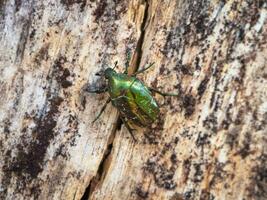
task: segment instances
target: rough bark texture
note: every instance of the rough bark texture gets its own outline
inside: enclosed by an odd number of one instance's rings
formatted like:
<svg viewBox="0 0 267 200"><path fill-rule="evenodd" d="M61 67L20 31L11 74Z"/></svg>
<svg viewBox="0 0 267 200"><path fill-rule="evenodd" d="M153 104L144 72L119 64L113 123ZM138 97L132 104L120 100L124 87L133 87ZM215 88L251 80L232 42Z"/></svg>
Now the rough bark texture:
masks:
<svg viewBox="0 0 267 200"><path fill-rule="evenodd" d="M173 200L208 199L267 199L267 17L267 2L258 0L200 1L129 0L125 1L47 0L1 0L0 5L0 187L0 199L94 199L169 199ZM118 61L120 66L118 71L122 71L128 52L132 52L131 68L132 72L150 62L156 62L154 67L138 77L147 84L163 91L179 93L179 97L168 97L154 96L162 107L158 121L149 128L139 128L135 133L138 142L134 143L126 128L118 122L118 112L110 105L95 125L91 123L107 98L106 94L87 94L84 89L101 87L103 80L94 74Z"/></svg>

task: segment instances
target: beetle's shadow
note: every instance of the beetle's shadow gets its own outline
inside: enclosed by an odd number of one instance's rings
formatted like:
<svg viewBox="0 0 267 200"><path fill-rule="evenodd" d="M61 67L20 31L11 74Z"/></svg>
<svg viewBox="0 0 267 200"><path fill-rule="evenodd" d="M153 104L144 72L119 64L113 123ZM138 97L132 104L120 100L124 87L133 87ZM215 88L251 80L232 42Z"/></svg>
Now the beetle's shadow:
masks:
<svg viewBox="0 0 267 200"><path fill-rule="evenodd" d="M104 76L96 76L99 77L93 80L94 81L89 81L82 87L82 91L85 93L91 94L90 93L90 91L98 90L102 90L107 87L107 81L106 81Z"/></svg>
<svg viewBox="0 0 267 200"><path fill-rule="evenodd" d="M107 83L104 77L105 76L95 76L98 78L95 78L88 80L88 82L84 84L80 90L80 104L82 107L84 111L85 107L86 101L86 96L87 96L91 95L90 91L101 90L102 90L107 87ZM100 95L101 100L103 97L103 95ZM98 72L96 73L100 73L102 72ZM99 94L96 95L99 96Z"/></svg>

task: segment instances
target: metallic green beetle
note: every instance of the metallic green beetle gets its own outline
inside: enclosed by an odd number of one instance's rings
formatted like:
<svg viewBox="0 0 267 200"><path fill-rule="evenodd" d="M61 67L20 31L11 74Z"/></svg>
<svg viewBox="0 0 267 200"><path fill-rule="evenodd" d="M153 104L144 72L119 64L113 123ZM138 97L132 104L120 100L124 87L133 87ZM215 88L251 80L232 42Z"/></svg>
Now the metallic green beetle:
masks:
<svg viewBox="0 0 267 200"><path fill-rule="evenodd" d="M93 122L93 123L98 119L105 109L108 103L111 101L113 105L118 109L121 119L129 131L135 141L135 139L132 132L133 130L129 124L135 124L139 126L147 126L153 123L156 119L159 113L159 107L157 103L153 97L150 91L158 93L163 96L177 96L177 94L163 93L153 88L148 87L143 84L135 75L142 73L151 67L155 63L152 63L147 67L137 72L132 75L128 75L128 65L124 73L117 73L114 69L117 65L117 61L114 68L107 68L104 72L104 77L108 80L108 84L106 88L95 90L91 90L87 89L87 92L92 93L101 93L108 92L110 96Z"/></svg>

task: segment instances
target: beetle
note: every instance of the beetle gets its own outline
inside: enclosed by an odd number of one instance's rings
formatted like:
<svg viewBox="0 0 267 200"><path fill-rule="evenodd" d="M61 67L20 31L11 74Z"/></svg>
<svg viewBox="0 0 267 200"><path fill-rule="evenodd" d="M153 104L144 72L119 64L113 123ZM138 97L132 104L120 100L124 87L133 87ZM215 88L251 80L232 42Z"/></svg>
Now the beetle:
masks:
<svg viewBox="0 0 267 200"><path fill-rule="evenodd" d="M114 70L117 66L117 62L115 62L115 66L112 68L107 68L104 72L104 76L107 81L107 86L101 89L97 89L93 90L87 88L86 91L90 93L94 93L101 94L99 93L109 92L109 97L92 123L94 123L101 115L106 108L107 104L111 102L114 107L116 107L119 112L119 115L122 121L135 141L136 140L133 134L133 130L130 124L134 124L143 127L150 125L156 120L159 113L159 107L155 99L153 98L152 93L153 92L157 93L163 96L178 96L178 94L164 93L150 87L148 87L143 83L135 76L142 73L147 70L154 65L154 63L148 64L150 65L139 71L138 71L131 75L128 74L128 66L126 62L126 70L122 73L118 73ZM98 73L95 75L102 76L103 74Z"/></svg>

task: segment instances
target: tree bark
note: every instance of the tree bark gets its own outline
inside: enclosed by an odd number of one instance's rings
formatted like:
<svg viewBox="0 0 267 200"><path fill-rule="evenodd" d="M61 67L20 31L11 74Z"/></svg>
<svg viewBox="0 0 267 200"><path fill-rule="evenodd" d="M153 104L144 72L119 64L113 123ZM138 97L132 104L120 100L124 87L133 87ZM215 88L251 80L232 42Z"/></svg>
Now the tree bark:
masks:
<svg viewBox="0 0 267 200"><path fill-rule="evenodd" d="M214 1L169 1L157 0L100 1L72 0L51 1L2 0L0 4L0 141L0 199L166 199L176 200L203 199L267 199L267 193L267 44L267 2L258 0ZM144 128L136 127L135 135L137 142L133 140L125 127L118 118L118 111L110 104L97 122L91 124L107 99L109 94L90 94L85 91L103 86L104 80L96 74L118 61L119 67L115 70L123 72L129 51L132 55L130 67L131 73L154 61L154 67L137 77L146 84L165 92L179 93L178 97L163 97L155 95L160 107L160 114L158 119L152 126Z"/></svg>

